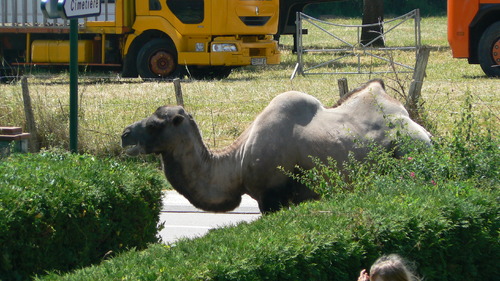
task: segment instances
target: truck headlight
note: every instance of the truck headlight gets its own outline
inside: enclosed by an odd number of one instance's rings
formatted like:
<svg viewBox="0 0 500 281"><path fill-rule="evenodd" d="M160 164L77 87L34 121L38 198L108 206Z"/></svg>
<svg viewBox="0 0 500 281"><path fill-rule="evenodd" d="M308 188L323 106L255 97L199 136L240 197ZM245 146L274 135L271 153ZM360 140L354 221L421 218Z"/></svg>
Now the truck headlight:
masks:
<svg viewBox="0 0 500 281"><path fill-rule="evenodd" d="M237 48L235 44L225 43L216 43L212 44L212 51L215 52L237 52Z"/></svg>

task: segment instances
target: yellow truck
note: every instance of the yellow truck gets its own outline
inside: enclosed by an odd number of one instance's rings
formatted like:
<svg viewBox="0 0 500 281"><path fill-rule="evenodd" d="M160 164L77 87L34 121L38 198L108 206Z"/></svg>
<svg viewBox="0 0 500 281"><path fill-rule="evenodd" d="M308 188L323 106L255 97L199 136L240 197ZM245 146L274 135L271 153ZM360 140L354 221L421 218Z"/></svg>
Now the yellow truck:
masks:
<svg viewBox="0 0 500 281"><path fill-rule="evenodd" d="M280 64L280 53L277 42L272 37L277 33L279 17L279 0L100 0L101 14L97 16L78 19L79 26L78 59L80 65L119 69L123 77L160 78L170 78L182 76L186 74L196 79L207 78L226 78L234 67L250 65ZM30 0L0 0L0 42L1 76L32 66L63 66L69 64L69 21L62 19L49 19L41 12L40 1ZM67 0L82 5L91 0Z"/></svg>

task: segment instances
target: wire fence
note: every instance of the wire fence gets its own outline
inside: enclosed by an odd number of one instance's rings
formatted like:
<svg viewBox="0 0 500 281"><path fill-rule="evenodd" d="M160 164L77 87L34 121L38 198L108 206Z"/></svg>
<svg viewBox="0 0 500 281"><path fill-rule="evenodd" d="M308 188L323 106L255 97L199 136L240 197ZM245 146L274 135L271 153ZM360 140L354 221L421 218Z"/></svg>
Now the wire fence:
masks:
<svg viewBox="0 0 500 281"><path fill-rule="evenodd" d="M164 105L175 105L179 103L172 81L150 82L145 82L140 79L123 79L112 76L87 76L80 79L78 88L79 144L81 151L96 154L121 154L120 141L121 132L126 126L151 115L157 107ZM256 97L251 100L234 98L226 96L216 98L208 95L203 96L201 89L193 89L197 92L195 98L190 91L183 97L185 106L196 119L201 129L207 146L212 149L218 149L231 144L254 118L254 112L259 111L267 105L268 99ZM29 90L33 106L39 138L37 141L41 147L66 147L69 141L68 132L70 108L69 103L69 85L68 78L64 76L28 76ZM0 105L0 126L20 126L27 127L20 83L14 83L3 87L12 89L11 93L0 91ZM183 80L183 87L192 88L192 80ZM237 109L248 108L249 112Z"/></svg>
<svg viewBox="0 0 500 281"><path fill-rule="evenodd" d="M302 75L349 74L374 74L395 73L413 73L417 53L421 46L420 19L419 9L416 9L404 15L378 23L361 25L341 24L330 21L324 21L299 12L297 14L296 29L297 35L296 41L297 49L297 63L292 78L298 73ZM383 32L375 35L369 42L363 42L361 35L363 28L379 27ZM408 54L399 57L393 51L410 51L414 53L414 61L408 60ZM385 43L380 47L373 46L378 40ZM317 38L321 38L322 45L317 44Z"/></svg>
<svg viewBox="0 0 500 281"><path fill-rule="evenodd" d="M121 79L114 76L89 76L80 78L79 89L79 137L80 151L103 155L119 155L124 152L120 145L120 137L123 129L134 122L151 115L158 106L177 103L174 86L171 82L144 82L139 79ZM182 80L183 98L186 109L193 115L198 124L205 142L210 149L221 149L231 144L242 133L269 102L275 96L289 86L277 87L275 79L266 81L240 81L236 83L227 83L216 81L197 82L190 80ZM461 118L464 107L464 102L469 96L471 109L478 116L489 116L489 121L500 124L499 113L500 103L494 94L495 86L486 80L476 84L478 89L472 88L458 91L453 85L453 81L432 81L425 84L424 106L431 124L437 124L438 129L442 131L444 126L448 126ZM69 103L69 84L66 76L28 77L29 88L38 135L38 141L41 147L68 147ZM26 126L21 84L0 85L0 126ZM327 106L334 104L339 97L337 90L311 92L315 87L311 85L309 79L305 79L302 86L296 89L313 94ZM349 78L349 87L354 88L367 78ZM385 80L389 91L394 94L390 87L398 87L392 80ZM250 87L259 87L255 92Z"/></svg>

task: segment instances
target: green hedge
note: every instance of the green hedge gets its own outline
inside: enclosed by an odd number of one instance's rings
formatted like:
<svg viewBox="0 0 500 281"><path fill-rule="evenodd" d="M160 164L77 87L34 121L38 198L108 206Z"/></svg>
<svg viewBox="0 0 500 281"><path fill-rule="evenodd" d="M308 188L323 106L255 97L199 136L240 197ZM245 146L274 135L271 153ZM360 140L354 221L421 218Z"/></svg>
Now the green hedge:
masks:
<svg viewBox="0 0 500 281"><path fill-rule="evenodd" d="M163 176L150 166L133 163L129 164L110 159L99 159L89 155L77 155L59 151L49 151L36 154L17 154L0 160L0 280L20 280L36 273L41 275L47 270L68 270L98 262L115 253L131 247L144 248L151 242L157 242L157 230L161 205L161 191L165 184Z"/></svg>
<svg viewBox="0 0 500 281"><path fill-rule="evenodd" d="M425 188L380 182L375 184L376 188L370 191L338 194L334 200L305 204L290 210L266 216L251 224L243 223L237 227L213 230L206 237L190 241L184 240L172 245L153 244L146 250L128 252L94 267L86 268L66 276L48 275L43 280L324 280L351 281L356 279L360 269L368 267L380 255L386 253L399 253L408 259L416 262L417 272L427 280L469 281L474 280L496 280L500 250L498 238L499 218L498 189L473 189L467 194L456 194L454 186L444 185L439 187L429 186Z"/></svg>

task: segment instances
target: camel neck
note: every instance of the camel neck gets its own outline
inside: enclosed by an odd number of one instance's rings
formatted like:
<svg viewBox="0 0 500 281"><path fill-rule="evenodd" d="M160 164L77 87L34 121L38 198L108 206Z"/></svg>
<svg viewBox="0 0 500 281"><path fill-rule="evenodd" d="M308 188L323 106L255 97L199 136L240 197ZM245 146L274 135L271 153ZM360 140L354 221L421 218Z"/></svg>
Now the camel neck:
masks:
<svg viewBox="0 0 500 281"><path fill-rule="evenodd" d="M236 158L236 153L214 153L208 150L200 138L196 137L189 142L183 142L183 149L176 149L170 153L162 152L162 159L165 174L170 183L179 193L183 195L196 207L207 211L218 212L223 212L232 210L238 206L241 200L242 190L241 186L240 163Z"/></svg>

